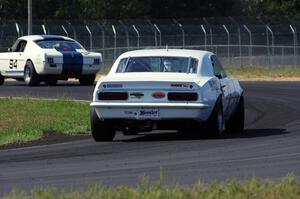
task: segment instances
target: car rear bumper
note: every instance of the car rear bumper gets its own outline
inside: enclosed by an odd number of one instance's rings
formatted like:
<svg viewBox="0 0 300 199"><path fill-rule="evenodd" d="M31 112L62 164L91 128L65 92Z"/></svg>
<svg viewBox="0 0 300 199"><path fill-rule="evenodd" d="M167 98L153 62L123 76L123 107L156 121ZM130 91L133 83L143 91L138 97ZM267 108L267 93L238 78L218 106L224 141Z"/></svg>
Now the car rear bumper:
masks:
<svg viewBox="0 0 300 199"><path fill-rule="evenodd" d="M97 114L99 118L104 119L122 119L145 120L154 120L177 119L187 119L206 120L211 112L209 104L195 103L128 103L106 102L92 102L91 107L95 108Z"/></svg>

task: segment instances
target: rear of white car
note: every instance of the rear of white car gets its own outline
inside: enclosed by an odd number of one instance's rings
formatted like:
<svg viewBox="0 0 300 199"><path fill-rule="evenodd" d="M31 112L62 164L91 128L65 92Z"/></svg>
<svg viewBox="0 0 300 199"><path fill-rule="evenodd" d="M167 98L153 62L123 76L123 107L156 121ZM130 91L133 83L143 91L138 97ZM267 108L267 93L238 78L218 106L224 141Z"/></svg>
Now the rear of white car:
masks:
<svg viewBox="0 0 300 199"><path fill-rule="evenodd" d="M116 61L108 75L99 80L94 90L91 114L92 135L96 141L101 141L112 140L117 130L121 131L125 134L133 134L143 131L150 131L154 129L171 129L180 130L184 127L195 127L204 122L211 121L216 132L222 131L223 119L221 100L220 81L207 68L202 66L206 64L207 57L210 53L203 51L181 50L173 51L175 50L141 50L122 54Z"/></svg>

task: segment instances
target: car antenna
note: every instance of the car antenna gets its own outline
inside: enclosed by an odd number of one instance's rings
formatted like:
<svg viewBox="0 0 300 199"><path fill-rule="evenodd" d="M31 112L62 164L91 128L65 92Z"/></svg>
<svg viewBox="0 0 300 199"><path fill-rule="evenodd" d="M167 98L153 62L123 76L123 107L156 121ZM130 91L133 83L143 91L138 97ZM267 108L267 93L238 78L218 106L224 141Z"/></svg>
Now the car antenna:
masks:
<svg viewBox="0 0 300 199"><path fill-rule="evenodd" d="M168 44L166 44L166 49L168 52Z"/></svg>

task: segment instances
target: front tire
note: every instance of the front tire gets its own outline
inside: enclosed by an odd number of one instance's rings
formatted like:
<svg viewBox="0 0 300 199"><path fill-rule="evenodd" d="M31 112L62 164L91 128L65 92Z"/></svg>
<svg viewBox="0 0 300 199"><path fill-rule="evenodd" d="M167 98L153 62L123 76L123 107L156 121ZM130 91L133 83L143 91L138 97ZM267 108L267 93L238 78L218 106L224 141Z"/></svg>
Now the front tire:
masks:
<svg viewBox="0 0 300 199"><path fill-rule="evenodd" d="M24 80L26 85L31 86L35 86L39 85L40 82L38 74L37 74L33 64L31 61L27 61L24 69Z"/></svg>
<svg viewBox="0 0 300 199"><path fill-rule="evenodd" d="M243 131L244 129L245 112L244 105L244 100L243 93L240 97L239 102L235 111L232 115L229 120L225 122L226 131L229 133L239 133Z"/></svg>
<svg viewBox="0 0 300 199"><path fill-rule="evenodd" d="M93 85L95 80L95 75L85 75L79 78L80 85Z"/></svg>
<svg viewBox="0 0 300 199"><path fill-rule="evenodd" d="M3 85L3 84L5 80L5 79L0 73L0 86Z"/></svg>
<svg viewBox="0 0 300 199"><path fill-rule="evenodd" d="M92 136L96 142L107 141L112 141L114 137L116 132L113 125L110 125L110 122L105 120L100 120L94 108L92 108L91 111L91 128Z"/></svg>

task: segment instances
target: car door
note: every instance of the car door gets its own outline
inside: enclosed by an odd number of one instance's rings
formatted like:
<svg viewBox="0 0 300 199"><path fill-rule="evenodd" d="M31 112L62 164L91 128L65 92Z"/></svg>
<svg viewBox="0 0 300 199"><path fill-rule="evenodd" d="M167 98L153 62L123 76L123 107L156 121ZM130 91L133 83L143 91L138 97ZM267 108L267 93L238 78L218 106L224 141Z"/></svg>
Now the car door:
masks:
<svg viewBox="0 0 300 199"><path fill-rule="evenodd" d="M8 65L11 72L15 72L18 73L23 72L25 63L25 56L24 52L27 44L27 41L25 40L17 40L13 46L12 45L11 51L11 55L8 61Z"/></svg>
<svg viewBox="0 0 300 199"><path fill-rule="evenodd" d="M233 90L230 80L228 78L222 65L218 59L216 55L212 55L211 58L211 60L214 72L214 75L220 79L221 86L222 92L223 111L225 119L228 115L230 111L231 101L231 97Z"/></svg>

